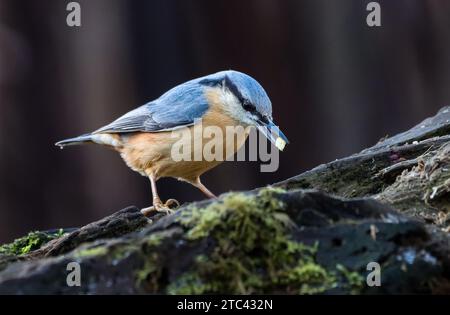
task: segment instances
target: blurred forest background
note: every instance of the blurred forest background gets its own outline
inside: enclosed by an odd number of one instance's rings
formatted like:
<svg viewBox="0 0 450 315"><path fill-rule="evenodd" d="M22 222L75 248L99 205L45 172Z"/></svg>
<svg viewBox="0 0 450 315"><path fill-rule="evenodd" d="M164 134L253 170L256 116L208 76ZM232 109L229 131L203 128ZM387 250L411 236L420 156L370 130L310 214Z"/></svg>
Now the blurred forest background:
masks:
<svg viewBox="0 0 450 315"><path fill-rule="evenodd" d="M78 226L103 217L129 205L148 206L151 201L149 181L127 168L118 154L97 146L74 147L61 151L53 145L58 140L94 130L126 112L155 98L173 86L189 79L226 69L240 70L254 76L264 87L273 101L274 117L292 143L280 155L280 169L274 173L260 173L258 162L228 162L207 173L202 181L217 194L230 190L246 190L288 178L322 163L351 154L377 142L381 137L403 131L450 103L450 1L434 0L413 0L379 1L382 11L382 27L371 28L366 25L368 1L284 0L216 0L170 1L80 0L82 27L73 28L66 26L66 0L0 0L0 242L8 241L31 230ZM160 196L164 199L172 197L181 201L202 200L202 194L189 185L169 179L159 181Z"/></svg>

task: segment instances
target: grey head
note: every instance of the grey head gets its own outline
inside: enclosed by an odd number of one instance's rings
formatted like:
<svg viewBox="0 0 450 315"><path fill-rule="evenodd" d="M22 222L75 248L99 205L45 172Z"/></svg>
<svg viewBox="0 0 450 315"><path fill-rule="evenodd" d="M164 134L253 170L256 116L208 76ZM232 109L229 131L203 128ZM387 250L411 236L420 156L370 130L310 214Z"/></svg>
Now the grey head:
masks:
<svg viewBox="0 0 450 315"><path fill-rule="evenodd" d="M221 87L225 90L229 91L244 110L260 118L272 116L272 104L264 88L254 79L248 75L237 71L230 70L226 71L222 71L199 79L200 84L213 87Z"/></svg>
<svg viewBox="0 0 450 315"><path fill-rule="evenodd" d="M229 114L244 124L257 127L272 143L282 150L288 141L286 137L273 122L272 113L272 105L270 99L262 86L255 79L248 75L237 71L230 70L219 72L199 79L199 84L208 86L221 88L223 92L223 98L226 104L226 109Z"/></svg>

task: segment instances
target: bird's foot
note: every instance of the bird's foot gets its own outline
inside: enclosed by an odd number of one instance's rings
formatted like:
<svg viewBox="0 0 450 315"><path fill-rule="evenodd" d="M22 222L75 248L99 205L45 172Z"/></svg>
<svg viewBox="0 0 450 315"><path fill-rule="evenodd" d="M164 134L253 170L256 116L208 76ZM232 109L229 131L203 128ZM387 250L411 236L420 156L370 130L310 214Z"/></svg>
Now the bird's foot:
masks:
<svg viewBox="0 0 450 315"><path fill-rule="evenodd" d="M164 207L171 209L174 209L175 210L179 208L180 207L180 203L175 199L169 199L164 203Z"/></svg>
<svg viewBox="0 0 450 315"><path fill-rule="evenodd" d="M168 199L164 204L161 202L154 203L154 205L153 206L141 209L141 213L146 216L150 217L158 213L163 213L161 214L169 215L174 213L176 209L180 207L180 203L177 200L173 199Z"/></svg>

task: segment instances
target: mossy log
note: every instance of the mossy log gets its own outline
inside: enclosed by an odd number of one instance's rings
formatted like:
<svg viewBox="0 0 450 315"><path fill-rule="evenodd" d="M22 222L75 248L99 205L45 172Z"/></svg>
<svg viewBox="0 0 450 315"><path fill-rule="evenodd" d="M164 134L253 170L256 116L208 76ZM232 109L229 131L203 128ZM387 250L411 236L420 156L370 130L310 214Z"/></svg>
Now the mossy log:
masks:
<svg viewBox="0 0 450 315"><path fill-rule="evenodd" d="M245 192L223 194L218 201L205 201L184 205L174 215L145 218L135 206L127 208L99 221L74 230L33 233L10 244L0 247L0 294L87 294L124 293L195 294L211 293L264 294L299 294L450 293L450 192L450 108L443 108L436 115L404 133L382 140L374 146L352 156L329 163L274 185ZM67 286L67 264L77 262L81 269L81 286ZM371 261L380 265L381 285L369 286L366 281L371 270L366 269Z"/></svg>

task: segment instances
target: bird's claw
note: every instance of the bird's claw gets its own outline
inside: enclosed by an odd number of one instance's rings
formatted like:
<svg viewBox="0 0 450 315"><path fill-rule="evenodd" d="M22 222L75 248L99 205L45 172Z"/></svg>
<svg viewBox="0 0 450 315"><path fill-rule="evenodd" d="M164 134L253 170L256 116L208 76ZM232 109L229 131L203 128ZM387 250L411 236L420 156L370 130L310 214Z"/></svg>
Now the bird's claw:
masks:
<svg viewBox="0 0 450 315"><path fill-rule="evenodd" d="M145 216L150 218L151 217L155 216L156 214L160 214L169 215L174 213L175 211L167 207L166 207L162 204L158 205L154 205L146 208L141 209L141 213Z"/></svg>
<svg viewBox="0 0 450 315"><path fill-rule="evenodd" d="M174 209L174 210L180 207L180 203L175 199L169 199L165 202L164 207L171 209L171 210Z"/></svg>
<svg viewBox="0 0 450 315"><path fill-rule="evenodd" d="M153 206L141 209L141 213L145 216L149 217L158 213L161 213L166 215L170 215L174 213L176 209L180 206L180 204L177 200L173 199L168 199L164 204L162 203L155 203Z"/></svg>

